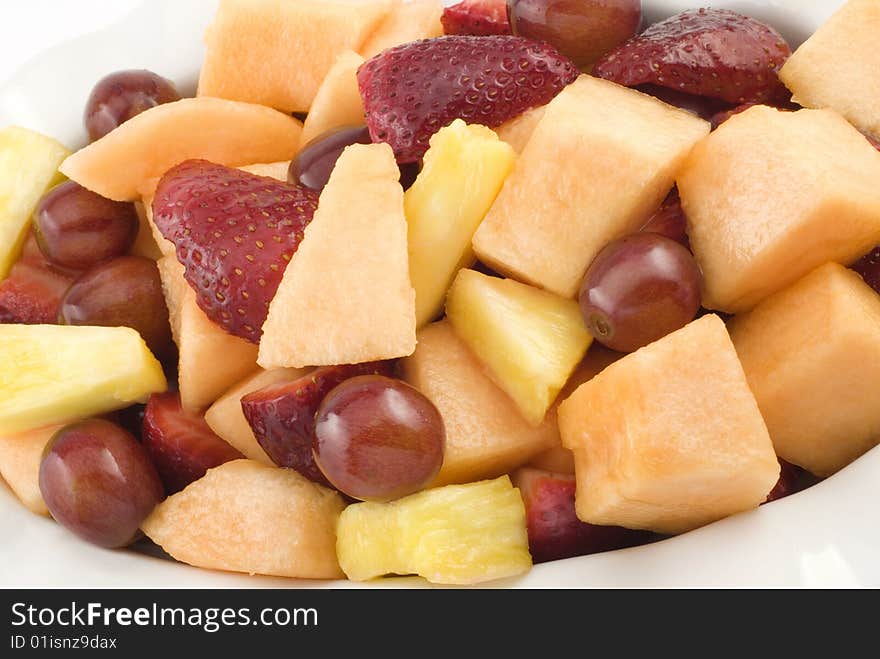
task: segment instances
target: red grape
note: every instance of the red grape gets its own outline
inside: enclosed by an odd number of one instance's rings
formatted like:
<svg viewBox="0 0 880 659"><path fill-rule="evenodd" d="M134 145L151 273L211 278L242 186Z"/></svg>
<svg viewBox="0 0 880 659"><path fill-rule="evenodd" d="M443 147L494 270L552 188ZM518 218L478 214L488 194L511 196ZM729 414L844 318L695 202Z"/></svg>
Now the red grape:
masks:
<svg viewBox="0 0 880 659"><path fill-rule="evenodd" d="M419 491L433 481L442 465L445 446L445 428L439 411L424 395L406 383L385 376L368 375L353 378L339 385L327 395L317 412L313 447L316 463L333 486L356 500L390 501Z"/></svg>
<svg viewBox="0 0 880 659"><path fill-rule="evenodd" d="M508 12L513 33L522 36L549 43L571 59L582 69L590 69L601 56L618 46L637 33L640 27L642 18L641 0L508 0Z"/></svg>
<svg viewBox="0 0 880 659"><path fill-rule="evenodd" d="M112 201L86 189L73 181L67 181L50 190L40 201L33 218L34 232L40 249L49 261L55 265L76 270L85 270L103 261L125 254L133 244L137 234L139 221L133 204Z"/></svg>
<svg viewBox="0 0 880 659"><path fill-rule="evenodd" d="M39 482L42 495L51 514L57 522L85 540L107 548L123 547L137 539L140 525L165 495L158 475L144 448L126 431L114 423L101 419L92 419L73 424L59 430L47 446L39 469Z"/></svg>
<svg viewBox="0 0 880 659"><path fill-rule="evenodd" d="M155 355L161 359L171 348L172 340L168 312L156 263L143 257L126 256L115 259L90 270L75 281L62 301L59 321L63 324L117 327L131 327L139 332Z"/></svg>
<svg viewBox="0 0 880 659"><path fill-rule="evenodd" d="M100 80L94 88L87 102L84 117L85 126L92 141L98 140L128 120L145 111L159 105L180 100L180 95L172 82L150 71L144 70L126 70L113 73Z"/></svg>
<svg viewBox="0 0 880 659"><path fill-rule="evenodd" d="M299 153L291 163L288 177L289 183L298 184L319 191L325 187L337 161L344 149L353 144L372 144L369 131L366 126L347 126L330 130L311 140Z"/></svg>
<svg viewBox="0 0 880 659"><path fill-rule="evenodd" d="M695 318L700 308L701 273L690 252L676 241L656 233L640 233L615 241L602 250L588 269L579 297L581 310L588 328L595 338L606 347L622 352L632 352L684 326Z"/></svg>
<svg viewBox="0 0 880 659"><path fill-rule="evenodd" d="M880 292L880 245L864 256L851 266L864 280L868 285L872 287L875 291Z"/></svg>

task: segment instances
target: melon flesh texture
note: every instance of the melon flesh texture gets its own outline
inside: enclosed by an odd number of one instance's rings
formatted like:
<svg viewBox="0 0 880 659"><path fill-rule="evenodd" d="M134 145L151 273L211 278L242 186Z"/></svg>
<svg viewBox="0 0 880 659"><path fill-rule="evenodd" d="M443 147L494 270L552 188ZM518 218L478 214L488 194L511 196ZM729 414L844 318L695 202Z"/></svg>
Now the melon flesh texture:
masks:
<svg viewBox="0 0 880 659"><path fill-rule="evenodd" d="M366 60L352 50L341 53L316 93L313 104L305 121L300 142L301 148L315 138L332 129L347 126L360 126L365 124L365 111L357 82L357 70Z"/></svg>
<svg viewBox="0 0 880 659"><path fill-rule="evenodd" d="M644 94L584 74L559 94L546 108L512 173L475 236L473 244L478 257L496 271L571 299L576 295L589 264L607 243L641 228L671 190L679 168L694 144L709 132L709 123Z"/></svg>
<svg viewBox="0 0 880 659"><path fill-rule="evenodd" d="M285 182L288 180L288 174L291 162L289 160L279 162L254 164L241 167L238 169L260 176L272 178Z"/></svg>
<svg viewBox="0 0 880 659"><path fill-rule="evenodd" d="M513 401L488 376L482 363L455 333L449 322L444 321L424 327L418 334L418 346L414 354L400 363L403 379L426 395L435 405L443 418L446 432L446 445L443 465L432 487L494 478L509 472L560 441L554 417L535 428L523 418Z"/></svg>
<svg viewBox="0 0 880 659"><path fill-rule="evenodd" d="M161 366L135 330L123 327L105 327L0 325L0 428L3 434L15 434L51 425L103 414L145 401L153 393L165 392L167 385Z"/></svg>
<svg viewBox="0 0 880 659"><path fill-rule="evenodd" d="M184 267L172 256L166 256L159 260L158 265L170 318L172 333L179 352L178 373L181 402L186 409L200 411L211 405L232 386L257 370L257 346L240 338L227 333L219 326L209 319L197 304L195 292L184 279Z"/></svg>
<svg viewBox="0 0 880 659"><path fill-rule="evenodd" d="M392 47L417 40L438 37L444 33L441 21L444 6L442 0L395 0L387 16L365 43L360 50L365 59L369 59Z"/></svg>
<svg viewBox="0 0 880 659"><path fill-rule="evenodd" d="M877 74L880 69L880 51L877 47L877 36L880 32L880 4L875 0L849 0L790 57L779 72L779 77L793 93L793 101L809 108L833 108L862 131L880 137L880 79Z"/></svg>
<svg viewBox="0 0 880 659"><path fill-rule="evenodd" d="M57 169L70 152L57 141L35 132L14 125L0 130L0 282L7 277L12 267L20 256L32 215L40 199L47 190L63 180Z"/></svg>
<svg viewBox="0 0 880 659"><path fill-rule="evenodd" d="M577 482L576 508L578 517L587 523L647 530L671 534L685 532L733 514L756 508L763 502L779 478L780 468L771 440L723 322L711 314L618 361L582 386L559 407L559 423L563 444L574 452Z"/></svg>
<svg viewBox="0 0 880 659"><path fill-rule="evenodd" d="M735 318L730 327L731 335L779 456L821 477L829 476L844 467L880 442L880 297L856 274L837 264L830 263L820 267L790 287L766 299L751 311Z"/></svg>
<svg viewBox="0 0 880 659"><path fill-rule="evenodd" d="M49 512L43 499L39 484L39 472L44 449L57 431L64 426L57 425L30 431L25 433L0 437L0 474L25 507L37 515L49 516Z"/></svg>
<svg viewBox="0 0 880 659"><path fill-rule="evenodd" d="M269 371L262 370L240 382L218 399L206 412L205 420L216 434L248 458L271 466L275 465L259 444L242 410L241 399L246 395L272 385L295 380L307 374L306 369L277 369Z"/></svg>
<svg viewBox="0 0 880 659"><path fill-rule="evenodd" d="M677 180L682 202L688 221L688 237L704 276L703 306L731 313L745 312L769 295L788 286L828 260L848 264L872 249L880 240L880 153L837 113L829 110L805 110L785 112L763 106L756 106L730 119L695 148Z"/></svg>
<svg viewBox="0 0 880 659"><path fill-rule="evenodd" d="M535 130L546 112L546 106L541 106L529 110L499 126L495 131L500 139L510 145L517 154L521 154L525 149Z"/></svg>
<svg viewBox="0 0 880 659"><path fill-rule="evenodd" d="M336 558L336 525L345 504L339 494L309 481L293 470L270 467L250 460L236 460L211 470L202 478L160 504L141 526L145 534L177 560L198 567L251 574L310 579L335 579L343 576Z"/></svg>
<svg viewBox="0 0 880 659"><path fill-rule="evenodd" d="M148 207L141 201L133 203L139 220L138 231L135 241L131 248L130 253L135 256L139 256L157 261L164 255L163 249L157 242L154 232L159 230L153 226L152 219L152 209ZM164 241L170 246L173 252L173 244L168 241Z"/></svg>
<svg viewBox="0 0 880 659"><path fill-rule="evenodd" d="M219 164L234 167L256 163L274 162L292 159L298 150L302 124L294 118L266 107L213 98L191 98L154 107L138 115L104 137L67 158L61 166L62 173L83 186L105 197L119 201L135 201L154 192L156 181L172 167L188 159L204 159Z"/></svg>
<svg viewBox="0 0 880 659"><path fill-rule="evenodd" d="M287 113L308 112L322 82L340 54L348 50L358 51L367 39L382 22L391 8L391 0L303 0L280 2L276 0L221 0L216 16L206 35L207 51L199 82L198 94L264 105Z"/></svg>
<svg viewBox="0 0 880 659"><path fill-rule="evenodd" d="M410 282L407 247L407 229L398 169L391 148L386 144L348 146L339 159L327 185L321 195L317 211L287 269L270 307L259 349L259 364L265 369L361 363L408 356L414 352L416 343L415 293Z"/></svg>

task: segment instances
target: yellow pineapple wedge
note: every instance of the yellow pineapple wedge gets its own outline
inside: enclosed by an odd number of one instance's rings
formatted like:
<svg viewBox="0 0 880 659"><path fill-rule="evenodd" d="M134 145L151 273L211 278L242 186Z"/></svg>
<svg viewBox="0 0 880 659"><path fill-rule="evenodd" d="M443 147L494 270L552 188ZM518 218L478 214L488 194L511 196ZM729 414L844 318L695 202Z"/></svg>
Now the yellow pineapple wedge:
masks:
<svg viewBox="0 0 880 659"><path fill-rule="evenodd" d="M63 180L57 169L70 152L66 148L53 139L23 128L13 126L0 130L0 280L4 279L19 256L33 211L47 189Z"/></svg>
<svg viewBox="0 0 880 659"><path fill-rule="evenodd" d="M472 270L461 270L450 291L447 302L447 315L457 333L486 366L491 377L515 402L525 418L536 426L542 422L548 410L592 343L592 338L585 328L577 302L518 282L490 277Z"/></svg>
<svg viewBox="0 0 880 659"><path fill-rule="evenodd" d="M407 575L416 574L436 584L467 585L523 574L531 568L532 561L529 553L524 504L518 490L514 487L507 475L497 479L464 485L453 485L425 491L390 503L360 503L348 507L341 515L337 531L337 553L340 565L350 580L363 581L390 574Z"/></svg>
<svg viewBox="0 0 880 659"><path fill-rule="evenodd" d="M415 183L405 194L405 211L407 222L411 281L416 292L416 319L419 327L431 322L442 312L445 296L458 270L472 265L475 259L471 244L473 236L501 189L514 164L516 156L512 147L499 139L493 131L483 126L470 125L459 119L442 129L431 138L430 147L424 158L424 166Z"/></svg>
<svg viewBox="0 0 880 659"><path fill-rule="evenodd" d="M150 394L164 391L168 388L161 366L135 330L121 327L108 328L104 327L0 325L0 433L5 435L19 433L50 425L121 409L137 402L144 402Z"/></svg>

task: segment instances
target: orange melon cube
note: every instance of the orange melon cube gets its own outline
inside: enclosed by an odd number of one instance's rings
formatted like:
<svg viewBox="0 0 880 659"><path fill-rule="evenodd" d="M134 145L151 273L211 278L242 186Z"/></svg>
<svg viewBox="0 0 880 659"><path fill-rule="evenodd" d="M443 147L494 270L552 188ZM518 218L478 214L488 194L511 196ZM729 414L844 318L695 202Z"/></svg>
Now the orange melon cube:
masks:
<svg viewBox="0 0 880 659"><path fill-rule="evenodd" d="M849 0L790 57L779 72L779 77L793 93L793 100L808 108L833 108L862 131L880 136L880 83L877 78L877 72L880 68L880 51L877 47L877 36L880 32L880 4L875 0Z"/></svg>
<svg viewBox="0 0 880 659"><path fill-rule="evenodd" d="M368 39L360 50L364 58L368 59L392 47L413 41L441 36L443 32L441 21L444 6L442 0L394 0L391 10L376 30Z"/></svg>
<svg viewBox="0 0 880 659"><path fill-rule="evenodd" d="M533 108L499 126L495 131L499 138L510 145L517 154L521 154L524 150L536 128L542 119L546 111L546 106L539 106L541 107Z"/></svg>
<svg viewBox="0 0 880 659"><path fill-rule="evenodd" d="M357 126L365 124L365 111L358 87L357 70L366 60L352 50L341 53L317 91L311 108L305 120L300 142L302 148L312 140L329 130L345 126Z"/></svg>
<svg viewBox="0 0 880 659"><path fill-rule="evenodd" d="M880 241L880 154L842 117L831 110L807 110L784 112L764 106L756 106L730 119L695 148L677 179L691 244L704 275L704 306L732 313L748 310L769 295L793 283L819 265L831 260L849 264Z"/></svg>
<svg viewBox="0 0 880 659"><path fill-rule="evenodd" d="M570 299L576 295L590 262L607 243L642 227L670 191L679 168L695 143L709 132L709 124L687 112L665 104L645 94L584 74L559 94L546 108L498 197L475 236L473 244L478 257L496 271Z"/></svg>
<svg viewBox="0 0 880 659"><path fill-rule="evenodd" d="M616 362L581 387L559 407L559 423L563 444L574 452L577 482L576 511L581 520L593 524L651 530L662 533L681 533L760 505L779 479L780 467L771 440L723 322L711 314Z"/></svg>
<svg viewBox="0 0 880 659"><path fill-rule="evenodd" d="M0 437L0 474L25 507L35 514L48 516L49 512L43 499L39 483L39 472L44 449L57 431L64 426L58 425L38 429L19 434Z"/></svg>
<svg viewBox="0 0 880 659"><path fill-rule="evenodd" d="M213 98L188 98L177 102L156 106L126 122L103 138L68 157L61 165L61 172L84 187L108 198L119 201L134 201L153 194L157 180L172 167L188 159L205 159L215 163L234 167L251 164L289 160L297 153L302 125L296 119L266 107Z"/></svg>
<svg viewBox="0 0 880 659"><path fill-rule="evenodd" d="M264 105L289 113L308 111L322 82L339 55L346 50L358 50L386 17L391 7L391 0L221 0L216 16L206 35L207 52L199 81L198 94Z"/></svg>
<svg viewBox="0 0 880 659"><path fill-rule="evenodd" d="M482 363L456 334L447 320L421 328L418 334L418 346L414 354L401 362L403 378L427 396L437 407L443 418L446 430L446 447L443 465L433 486L470 482L498 477L529 461L532 457L559 443L555 417L535 427L523 418L516 405L488 376Z"/></svg>
<svg viewBox="0 0 880 659"><path fill-rule="evenodd" d="M819 476L828 476L844 467L880 442L880 297L855 273L834 262L818 268L793 285L764 300L749 313L736 317L730 327L731 335L777 451L781 457Z"/></svg>

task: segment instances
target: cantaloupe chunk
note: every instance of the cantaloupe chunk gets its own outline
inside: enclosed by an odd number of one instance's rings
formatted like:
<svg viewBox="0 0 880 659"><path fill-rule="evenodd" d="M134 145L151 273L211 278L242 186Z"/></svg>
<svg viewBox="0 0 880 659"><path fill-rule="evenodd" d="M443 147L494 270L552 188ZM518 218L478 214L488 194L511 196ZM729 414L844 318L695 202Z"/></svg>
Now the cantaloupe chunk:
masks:
<svg viewBox="0 0 880 659"><path fill-rule="evenodd" d="M444 421L446 432L446 447L443 465L433 486L469 482L496 477L509 472L559 442L555 418L535 427L524 419L513 401L488 376L483 365L456 334L447 320L424 327L418 334L418 346L414 354L401 362L402 374L405 380L425 394L438 408Z"/></svg>
<svg viewBox="0 0 880 659"><path fill-rule="evenodd" d="M391 7L391 0L226 0L222 0L214 20L206 34L207 51L199 82L198 96L212 96L269 106L288 113L308 111L322 82L339 54L347 50L357 51L385 18Z"/></svg>
<svg viewBox="0 0 880 659"><path fill-rule="evenodd" d="M33 212L42 196L48 189L63 180L57 169L70 152L55 140L30 130L14 126L0 130L0 281L6 278L21 252Z"/></svg>
<svg viewBox="0 0 880 659"><path fill-rule="evenodd" d="M407 356L415 350L415 295L409 276L406 223L398 168L391 149L387 144L352 145L343 152L320 198L318 209L285 273L269 311L260 345L259 364L264 368L313 366L360 363Z"/></svg>
<svg viewBox="0 0 880 659"><path fill-rule="evenodd" d="M56 425L19 434L0 437L0 474L25 507L35 514L48 516L49 512L43 499L39 483L39 471L43 453L47 444L62 426Z"/></svg>
<svg viewBox="0 0 880 659"><path fill-rule="evenodd" d="M880 81L877 74L880 69L880 51L877 47L877 36L880 32L880 4L875 0L849 0L790 57L779 72L779 77L793 93L793 100L808 108L833 108L864 132L880 137Z"/></svg>
<svg viewBox="0 0 880 659"><path fill-rule="evenodd" d="M704 306L732 313L748 310L768 295L785 287L826 261L852 262L880 241L880 154L844 118L830 110L806 110L786 112L759 105L731 118L696 147L678 176L678 185L687 219L691 245L704 274Z"/></svg>
<svg viewBox="0 0 880 659"><path fill-rule="evenodd" d="M125 408L136 402L145 402L150 394L166 391L167 385L161 366L136 331L125 327L94 327L39 325L0 325L0 434L14 434Z"/></svg>
<svg viewBox="0 0 880 659"><path fill-rule="evenodd" d="M191 288L184 277L184 267L177 261L175 256L166 256L157 261L170 318L172 333L179 352L178 373L181 400L184 407L193 410L202 410L212 404L233 385L256 371L257 346L240 338L227 333L218 325L209 319L197 304L195 291Z"/></svg>
<svg viewBox="0 0 880 659"><path fill-rule="evenodd" d="M584 385L559 407L559 424L564 445L574 452L578 485L576 503L578 517L587 523L650 530L662 533L680 533L760 505L778 480L780 468L771 440L723 322L711 314L618 361Z"/></svg>
<svg viewBox="0 0 880 659"><path fill-rule="evenodd" d="M542 119L546 111L546 106L533 108L499 126L495 131L500 139L510 145L517 154L521 154L534 133L535 129Z"/></svg>
<svg viewBox="0 0 880 659"><path fill-rule="evenodd" d="M695 143L709 132L709 124L689 113L634 90L585 75L563 90L547 107L494 205L474 237L474 248L479 258L500 273L566 297L575 297L589 264L600 250L612 240L639 229L669 193L679 167Z"/></svg>
<svg viewBox="0 0 880 659"><path fill-rule="evenodd" d="M347 126L365 125L365 112L357 81L357 70L366 59L351 50L341 53L316 93L313 104L305 121L300 141L301 148L316 137L331 129Z"/></svg>
<svg viewBox="0 0 880 659"><path fill-rule="evenodd" d="M141 200L134 203L139 222L138 231L135 241L130 250L131 254L158 261L165 254L157 241L154 231L158 231L154 226L152 222L152 211ZM170 245L173 252L173 244L163 239L165 248Z"/></svg>
<svg viewBox="0 0 880 659"><path fill-rule="evenodd" d="M307 373L306 369L277 369L269 371L261 370L237 384L214 403L205 414L205 420L216 434L248 458L271 466L275 465L257 441L241 407L241 398L248 394L282 382L295 380Z"/></svg>
<svg viewBox="0 0 880 659"><path fill-rule="evenodd" d="M260 176L272 178L281 181L287 181L290 165L290 161L284 161L269 163L261 163L244 166L238 169Z"/></svg>
<svg viewBox="0 0 880 659"><path fill-rule="evenodd" d="M441 36L444 32L441 20L444 7L442 0L395 0L385 19L367 40L360 50L364 58L368 59L392 47L413 41Z"/></svg>
<svg viewBox="0 0 880 659"><path fill-rule="evenodd" d="M297 153L302 126L295 118L265 107L214 98L192 98L157 106L133 118L103 138L70 156L60 165L63 173L83 186L105 197L120 201L134 201L154 191L156 180L172 167L188 159L202 159L233 167L250 164L290 160Z"/></svg>
<svg viewBox="0 0 880 659"><path fill-rule="evenodd" d="M844 467L880 442L880 298L856 273L830 262L820 267L793 285L767 298L751 311L735 318L730 327L731 335L777 451L781 457L819 476L828 476Z"/></svg>
<svg viewBox="0 0 880 659"><path fill-rule="evenodd" d="M270 467L248 460L236 460L211 470L202 478L160 504L143 524L142 529L147 536L177 560L198 567L252 574L311 579L331 579L343 577L336 558L336 525L345 504L339 494L309 481L293 470Z"/></svg>

